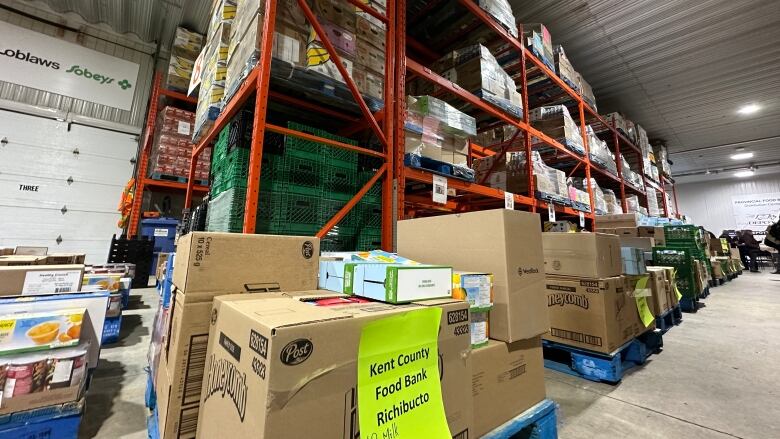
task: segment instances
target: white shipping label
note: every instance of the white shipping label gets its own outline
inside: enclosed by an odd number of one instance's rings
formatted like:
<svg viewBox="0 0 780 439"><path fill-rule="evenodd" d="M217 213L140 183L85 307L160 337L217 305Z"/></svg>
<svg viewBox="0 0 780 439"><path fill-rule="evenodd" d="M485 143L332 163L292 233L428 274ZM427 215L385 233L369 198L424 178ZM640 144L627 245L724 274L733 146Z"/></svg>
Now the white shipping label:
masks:
<svg viewBox="0 0 780 439"><path fill-rule="evenodd" d="M547 219L551 222L555 222L556 220L556 215L555 208L553 203L548 203L548 215L549 219Z"/></svg>
<svg viewBox="0 0 780 439"><path fill-rule="evenodd" d="M510 192L506 192L504 193L505 203L505 208L510 210L514 210L514 194Z"/></svg>
<svg viewBox="0 0 780 439"><path fill-rule="evenodd" d="M69 271L31 271L26 274L24 284L22 290L22 295L38 295L68 293L80 291L81 277L81 270L71 270Z"/></svg>
<svg viewBox="0 0 780 439"><path fill-rule="evenodd" d="M433 194L432 192L433 202L442 204L446 204L447 200L447 195L448 191L447 186L447 180L444 176L434 175L433 178Z"/></svg>
<svg viewBox="0 0 780 439"><path fill-rule="evenodd" d="M581 228L585 228L585 217L584 212L580 212L579 215L579 220L580 226Z"/></svg>
<svg viewBox="0 0 780 439"><path fill-rule="evenodd" d="M169 231L169 229L165 228L155 228L154 231L154 236L157 237L168 237Z"/></svg>
<svg viewBox="0 0 780 439"><path fill-rule="evenodd" d="M181 121L178 121L178 126L177 131L179 134L186 135L190 135L190 131L191 127L190 123Z"/></svg>

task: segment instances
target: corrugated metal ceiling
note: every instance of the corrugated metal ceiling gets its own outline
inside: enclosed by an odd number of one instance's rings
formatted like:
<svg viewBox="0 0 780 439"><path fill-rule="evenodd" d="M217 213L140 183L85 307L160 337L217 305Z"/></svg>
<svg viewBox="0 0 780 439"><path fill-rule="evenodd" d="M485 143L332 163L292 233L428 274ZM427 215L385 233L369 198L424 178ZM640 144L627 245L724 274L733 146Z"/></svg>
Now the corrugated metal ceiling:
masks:
<svg viewBox="0 0 780 439"><path fill-rule="evenodd" d="M651 138L664 140L672 153L675 173L735 165L729 157L737 146L729 144L764 139L740 145L755 152L754 163L780 162L780 2L773 0L714 0L694 1L672 0L651 1L645 0L511 0L518 20L526 22L541 21L547 25L555 43L563 45L576 68L593 87L601 112L620 110L646 128ZM748 103L760 104L763 110L751 116L739 115L735 110ZM694 153L682 154L685 150L698 150ZM701 148L723 145L713 149Z"/></svg>
<svg viewBox="0 0 780 439"><path fill-rule="evenodd" d="M755 163L780 161L780 0L511 0L518 21L546 23L555 43L563 45L575 66L593 87L601 112L620 110L644 126L651 137L665 141L677 162L673 171L680 172L730 165L728 156L736 146L731 143L753 141L742 146L756 150ZM134 34L146 42L160 41L167 47L178 24L203 33L206 29L212 0L44 0L55 11L77 13L89 22L106 24L117 32ZM738 115L735 110L746 103L758 103L763 110L751 116ZM700 150L714 145L723 145L711 150ZM695 153L683 154L686 150L699 150Z"/></svg>

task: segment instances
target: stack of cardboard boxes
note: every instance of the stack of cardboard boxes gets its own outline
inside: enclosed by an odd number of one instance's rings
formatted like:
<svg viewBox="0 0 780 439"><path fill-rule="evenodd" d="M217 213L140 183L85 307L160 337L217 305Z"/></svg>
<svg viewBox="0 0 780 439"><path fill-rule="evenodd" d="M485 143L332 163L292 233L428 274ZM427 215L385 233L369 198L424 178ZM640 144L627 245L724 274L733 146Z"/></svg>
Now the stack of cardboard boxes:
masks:
<svg viewBox="0 0 780 439"><path fill-rule="evenodd" d="M203 36L188 30L181 27L177 27L171 49L171 56L169 61L168 74L166 82L169 89L175 90L186 94L188 91L194 66L200 52L203 46Z"/></svg>
<svg viewBox="0 0 780 439"><path fill-rule="evenodd" d="M486 346L471 351L471 389L473 397L473 429L468 437L479 437L543 400L545 396L541 335L548 331L549 327L545 306L543 263L539 214L501 209L495 210L400 221L398 225L398 252L413 259L452 266L456 270L473 271L493 274L493 306L489 311L490 340ZM474 230L491 230L491 233L474 233Z"/></svg>
<svg viewBox="0 0 780 439"><path fill-rule="evenodd" d="M425 157L430 159L464 167L468 166L469 139L476 135L476 122L474 118L458 110L445 102L430 96L420 96L416 97L408 96L407 101L407 117L404 125L405 131L405 153L413 157Z"/></svg>
<svg viewBox="0 0 780 439"><path fill-rule="evenodd" d="M503 155L497 154L474 160L472 165L476 173L477 181L481 182L484 180L485 185L516 194L529 194L530 187L527 169L526 156L524 151L508 152ZM532 151L532 168L534 179L534 191L563 198L569 198L567 182L565 172L550 167L546 165L537 151Z"/></svg>
<svg viewBox="0 0 780 439"><path fill-rule="evenodd" d="M2 249L0 260L0 318L2 329L0 342L0 437L48 437L55 431L64 437L76 437L85 403L84 395L90 378L98 364L104 322L108 305L108 292L82 292L85 254L81 253L63 253L47 254L46 248L36 248L38 255L14 254L13 250Z"/></svg>
<svg viewBox="0 0 780 439"><path fill-rule="evenodd" d="M655 328L655 320L643 322L634 292L626 289L626 283L622 273L620 242L618 236L596 233L543 233L548 312L551 328L545 339L559 343L593 351L610 354L637 336Z"/></svg>
<svg viewBox="0 0 780 439"><path fill-rule="evenodd" d="M534 108L530 113L530 119L534 127L563 145L568 149L581 155L584 155L585 151L579 126L575 123L566 107L561 105ZM540 139L536 138L532 138L532 145L547 145Z"/></svg>
<svg viewBox="0 0 780 439"><path fill-rule="evenodd" d="M254 299L256 294L284 291L300 291L316 289L319 251L319 242L316 238L195 232L184 236L179 240L173 273L174 297L157 338L158 344L151 346L152 369L157 400L157 412L160 438L195 437L201 402L201 386L209 371L206 353L209 346L209 330L219 315L212 312L214 299L222 295L245 293L243 298Z"/></svg>

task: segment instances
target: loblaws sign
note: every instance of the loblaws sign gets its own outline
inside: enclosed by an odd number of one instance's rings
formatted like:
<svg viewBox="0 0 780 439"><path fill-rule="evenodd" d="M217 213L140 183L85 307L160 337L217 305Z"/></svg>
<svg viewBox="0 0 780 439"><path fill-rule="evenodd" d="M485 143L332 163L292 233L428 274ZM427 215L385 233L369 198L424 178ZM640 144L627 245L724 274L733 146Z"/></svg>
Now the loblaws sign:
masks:
<svg viewBox="0 0 780 439"><path fill-rule="evenodd" d="M108 55L62 40L0 21L0 80L71 97L125 110L131 110L138 74L139 65L135 63Z"/></svg>

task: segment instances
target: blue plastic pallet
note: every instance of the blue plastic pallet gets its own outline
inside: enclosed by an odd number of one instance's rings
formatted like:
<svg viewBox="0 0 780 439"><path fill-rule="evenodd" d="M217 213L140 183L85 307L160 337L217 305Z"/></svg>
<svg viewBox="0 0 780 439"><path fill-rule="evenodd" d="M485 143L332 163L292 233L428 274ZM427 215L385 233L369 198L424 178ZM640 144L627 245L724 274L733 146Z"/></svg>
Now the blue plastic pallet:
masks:
<svg viewBox="0 0 780 439"><path fill-rule="evenodd" d="M661 315L656 317L656 328L663 333L665 333L674 326L679 325L682 321L682 312L679 304L674 307Z"/></svg>
<svg viewBox="0 0 780 439"><path fill-rule="evenodd" d="M78 401L74 401L56 405L47 406L29 410L0 415L0 433L10 429L20 427L29 424L45 422L55 419L80 415L82 412L86 401L82 399ZM3 437L1 433L0 437Z"/></svg>
<svg viewBox="0 0 780 439"><path fill-rule="evenodd" d="M0 437L6 439L78 439L81 414L62 417L58 417L50 419L18 425L0 429Z"/></svg>
<svg viewBox="0 0 780 439"><path fill-rule="evenodd" d="M679 302L679 305L682 311L685 312L695 313L698 309L698 298L682 297Z"/></svg>
<svg viewBox="0 0 780 439"><path fill-rule="evenodd" d="M151 411L151 414L147 418L147 433L149 439L159 439L160 435L159 436L158 423L158 413L156 408Z"/></svg>
<svg viewBox="0 0 780 439"><path fill-rule="evenodd" d="M105 320L102 337L102 344L109 344L117 342L119 338L120 333L122 316L121 315L111 318L106 318Z"/></svg>
<svg viewBox="0 0 780 439"><path fill-rule="evenodd" d="M620 382L626 372L635 366L644 364L648 357L663 348L662 331L653 330L645 333L623 345L611 354L604 354L574 347L559 343L543 340L544 361L547 368L593 381L614 384Z"/></svg>
<svg viewBox="0 0 780 439"><path fill-rule="evenodd" d="M404 161L405 165L410 167L424 170L449 177L456 178L470 182L475 182L475 171L465 166L457 166L444 162L409 153L404 155Z"/></svg>
<svg viewBox="0 0 780 439"><path fill-rule="evenodd" d="M145 405L148 409L153 410L156 408L156 395L154 387L154 382L152 377L150 368L146 366L145 370L147 374L147 383L145 393Z"/></svg>
<svg viewBox="0 0 780 439"><path fill-rule="evenodd" d="M549 400L545 400L523 413L483 436L481 438L494 439L558 439L556 404Z"/></svg>

